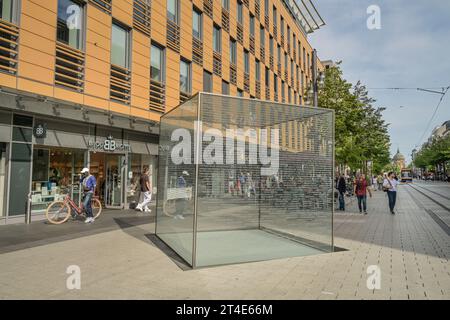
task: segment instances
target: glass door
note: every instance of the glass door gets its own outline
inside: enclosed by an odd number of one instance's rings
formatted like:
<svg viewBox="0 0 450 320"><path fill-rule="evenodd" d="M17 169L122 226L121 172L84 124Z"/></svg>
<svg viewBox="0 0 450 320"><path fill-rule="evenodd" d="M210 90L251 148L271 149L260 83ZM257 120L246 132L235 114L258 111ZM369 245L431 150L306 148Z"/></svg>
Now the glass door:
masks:
<svg viewBox="0 0 450 320"><path fill-rule="evenodd" d="M122 162L123 155L118 155L112 154L110 155L106 155L105 164L105 178L104 197L105 207L114 208L120 208L123 206L122 177L123 173L122 172Z"/></svg>

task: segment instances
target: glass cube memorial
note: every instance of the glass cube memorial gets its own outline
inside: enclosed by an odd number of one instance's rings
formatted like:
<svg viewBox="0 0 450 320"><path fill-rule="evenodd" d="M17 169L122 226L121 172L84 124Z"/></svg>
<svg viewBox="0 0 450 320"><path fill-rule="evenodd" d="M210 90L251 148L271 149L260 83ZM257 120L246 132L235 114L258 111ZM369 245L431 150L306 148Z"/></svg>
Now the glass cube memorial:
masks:
<svg viewBox="0 0 450 320"><path fill-rule="evenodd" d="M160 133L157 205L155 234L193 268L311 255L333 251L334 169L334 114L333 110L205 93L199 93L161 117Z"/></svg>

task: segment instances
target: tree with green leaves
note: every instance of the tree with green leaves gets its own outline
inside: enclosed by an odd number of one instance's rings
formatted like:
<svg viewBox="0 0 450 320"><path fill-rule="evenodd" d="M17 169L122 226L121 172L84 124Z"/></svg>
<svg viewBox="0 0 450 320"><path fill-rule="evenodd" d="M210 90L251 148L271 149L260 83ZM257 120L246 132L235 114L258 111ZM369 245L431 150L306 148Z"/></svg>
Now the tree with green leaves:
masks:
<svg viewBox="0 0 450 320"><path fill-rule="evenodd" d="M390 147L390 138L388 134L388 126L383 118L382 113L385 108L374 108L375 100L369 96L366 87L359 82L354 86L343 78L343 74L339 62L335 66L331 67L325 71L325 78L324 83L319 92L319 106L335 110L335 122L336 152L335 158L337 165L348 166L353 170L361 170L367 173L367 165L368 161L372 161L372 173L379 173L390 161L389 151Z"/></svg>

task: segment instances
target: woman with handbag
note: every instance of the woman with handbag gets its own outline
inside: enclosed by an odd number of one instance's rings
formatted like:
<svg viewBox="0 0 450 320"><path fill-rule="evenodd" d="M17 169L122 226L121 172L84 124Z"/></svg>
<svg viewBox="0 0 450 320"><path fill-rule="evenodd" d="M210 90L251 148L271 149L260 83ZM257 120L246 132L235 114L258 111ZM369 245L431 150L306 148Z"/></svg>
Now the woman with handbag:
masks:
<svg viewBox="0 0 450 320"><path fill-rule="evenodd" d="M383 185L383 189L386 193L387 192L389 204L389 209L390 207L391 214L395 214L394 210L396 202L397 192L397 185L399 184L398 180L395 179L395 175L394 172L389 172L387 178L384 180Z"/></svg>

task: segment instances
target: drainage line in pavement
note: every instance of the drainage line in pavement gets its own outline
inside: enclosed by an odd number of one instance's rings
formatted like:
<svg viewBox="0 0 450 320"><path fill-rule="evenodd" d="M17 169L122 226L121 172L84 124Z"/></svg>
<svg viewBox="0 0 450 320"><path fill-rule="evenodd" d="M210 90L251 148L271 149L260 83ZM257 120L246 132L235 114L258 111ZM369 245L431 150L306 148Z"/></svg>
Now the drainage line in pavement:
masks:
<svg viewBox="0 0 450 320"><path fill-rule="evenodd" d="M445 196L435 191L425 188L426 187L416 185L416 186L428 191L437 195L447 200L450 200L450 197Z"/></svg>
<svg viewBox="0 0 450 320"><path fill-rule="evenodd" d="M447 235L450 235L450 227L437 215L431 210L428 209L423 206L421 202L420 202L416 199L415 198L408 188L406 188L406 190L410 195L413 200L416 204L417 205L426 211L435 222L445 231ZM427 195L420 191L414 188L413 189L422 194L439 205L441 206L448 211L450 211L449 209L436 201Z"/></svg>

